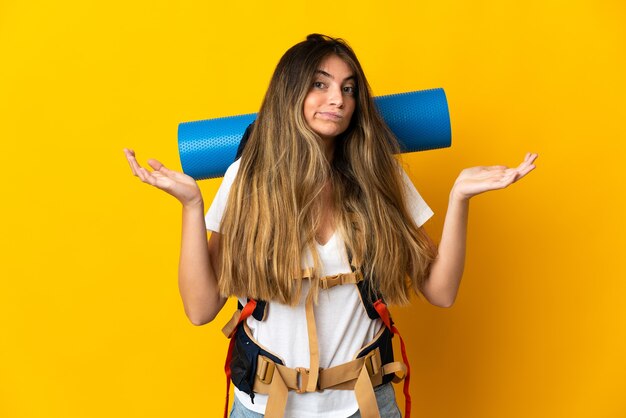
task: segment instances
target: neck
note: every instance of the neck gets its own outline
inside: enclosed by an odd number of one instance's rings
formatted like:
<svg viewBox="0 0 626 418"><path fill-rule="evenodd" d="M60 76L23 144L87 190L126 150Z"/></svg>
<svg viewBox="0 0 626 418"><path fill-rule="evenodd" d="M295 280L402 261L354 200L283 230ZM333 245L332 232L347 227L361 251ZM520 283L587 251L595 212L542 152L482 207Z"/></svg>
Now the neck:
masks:
<svg viewBox="0 0 626 418"><path fill-rule="evenodd" d="M328 162L332 162L334 156L335 144L336 142L334 137L330 138L322 138L322 145L324 149L324 153Z"/></svg>

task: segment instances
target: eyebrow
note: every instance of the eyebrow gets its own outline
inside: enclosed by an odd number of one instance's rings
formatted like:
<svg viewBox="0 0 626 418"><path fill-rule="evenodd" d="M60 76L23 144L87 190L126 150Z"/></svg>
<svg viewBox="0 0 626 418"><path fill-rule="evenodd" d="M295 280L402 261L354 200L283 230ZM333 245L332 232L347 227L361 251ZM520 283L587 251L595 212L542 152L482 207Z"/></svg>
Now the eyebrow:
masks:
<svg viewBox="0 0 626 418"><path fill-rule="evenodd" d="M334 79L334 76L322 70L317 69L315 73L318 74L320 74L329 78ZM351 80L355 80L355 76L353 75L350 76L345 78L344 81Z"/></svg>

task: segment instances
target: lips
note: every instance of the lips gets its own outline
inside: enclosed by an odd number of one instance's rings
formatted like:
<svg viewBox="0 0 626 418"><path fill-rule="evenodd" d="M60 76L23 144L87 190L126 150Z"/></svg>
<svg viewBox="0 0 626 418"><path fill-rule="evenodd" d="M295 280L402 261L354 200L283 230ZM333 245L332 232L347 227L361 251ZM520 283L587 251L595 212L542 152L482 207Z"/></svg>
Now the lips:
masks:
<svg viewBox="0 0 626 418"><path fill-rule="evenodd" d="M333 112L319 112L316 114L322 118L322 119L333 120L339 120L343 118L343 115Z"/></svg>

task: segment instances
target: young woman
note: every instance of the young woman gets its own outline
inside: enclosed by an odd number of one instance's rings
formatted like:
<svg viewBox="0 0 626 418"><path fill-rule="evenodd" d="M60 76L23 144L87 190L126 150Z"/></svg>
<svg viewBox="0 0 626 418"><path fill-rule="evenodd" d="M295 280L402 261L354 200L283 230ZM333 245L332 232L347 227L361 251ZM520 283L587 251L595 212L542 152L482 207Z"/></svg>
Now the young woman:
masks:
<svg viewBox="0 0 626 418"><path fill-rule="evenodd" d="M192 177L168 169L156 160L148 160L153 172L137 164L133 150L124 150L134 176L176 197L183 205L179 286L186 314L194 325L212 322L229 295L237 296L243 311L235 315L232 328L234 352L231 362L236 395L231 417L287 416L292 417L400 417L389 378L404 371L384 350L393 330L380 303L407 304L412 290L420 293L435 306L450 307L455 301L464 265L469 198L483 192L506 187L532 171L537 154L529 154L516 169L503 166L476 167L463 170L452 187L440 244L437 250L421 227L432 214L395 157L399 150L397 141L376 111L365 75L354 52L343 40L315 34L289 49L278 64L241 157L231 165L206 216L201 192ZM366 367L365 352L374 345L384 365ZM260 375L260 367L272 371L272 376ZM331 376L350 376L333 382ZM213 231L207 243L205 229ZM250 345L257 349L249 356Z"/></svg>

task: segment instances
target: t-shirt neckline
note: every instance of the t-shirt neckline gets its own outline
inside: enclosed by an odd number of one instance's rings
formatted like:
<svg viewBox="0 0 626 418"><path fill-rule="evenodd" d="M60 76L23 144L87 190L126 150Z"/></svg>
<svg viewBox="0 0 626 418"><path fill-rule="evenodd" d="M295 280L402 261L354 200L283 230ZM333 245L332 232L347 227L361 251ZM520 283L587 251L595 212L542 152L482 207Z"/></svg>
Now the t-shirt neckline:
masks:
<svg viewBox="0 0 626 418"><path fill-rule="evenodd" d="M320 248L325 248L334 240L337 233L336 229L331 236L327 241L325 244L320 244L317 240L317 238L315 241L316 245Z"/></svg>

